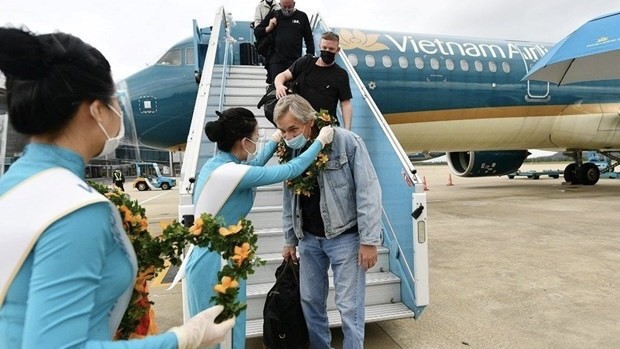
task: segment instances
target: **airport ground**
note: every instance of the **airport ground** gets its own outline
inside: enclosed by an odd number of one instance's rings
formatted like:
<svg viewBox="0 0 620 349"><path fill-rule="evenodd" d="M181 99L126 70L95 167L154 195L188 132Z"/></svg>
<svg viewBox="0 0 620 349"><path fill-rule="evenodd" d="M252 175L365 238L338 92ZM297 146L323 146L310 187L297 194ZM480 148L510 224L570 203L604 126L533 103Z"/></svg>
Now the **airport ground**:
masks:
<svg viewBox="0 0 620 349"><path fill-rule="evenodd" d="M487 178L463 178L451 176L452 186L448 186L449 172L447 165L418 166L419 175L427 180L430 263L430 303L418 320L404 319L367 324L365 349L379 349L521 348L525 349L576 348L620 348L620 219L617 200L620 196L620 180L602 179L594 186L575 186L544 176L539 179L497 177ZM170 221L176 216L177 190L140 192L129 188L129 193L146 207L153 232L159 229L158 221ZM159 327L163 331L182 322L180 287L167 291L167 285L154 282L151 291ZM521 170L534 170L564 169L565 163L525 164ZM333 329L335 348L342 348L342 332L338 329ZM260 337L248 340L247 349L262 348Z"/></svg>

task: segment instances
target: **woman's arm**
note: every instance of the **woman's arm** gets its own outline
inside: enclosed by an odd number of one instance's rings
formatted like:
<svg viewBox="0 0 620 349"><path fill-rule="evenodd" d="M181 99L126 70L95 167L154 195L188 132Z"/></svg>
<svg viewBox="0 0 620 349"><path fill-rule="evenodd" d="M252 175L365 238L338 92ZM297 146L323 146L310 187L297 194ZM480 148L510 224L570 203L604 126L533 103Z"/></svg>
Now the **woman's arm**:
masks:
<svg viewBox="0 0 620 349"><path fill-rule="evenodd" d="M248 162L248 165L253 166L263 166L267 163L274 153L277 148L277 144L274 140L270 139L262 149L258 155L252 161Z"/></svg>
<svg viewBox="0 0 620 349"><path fill-rule="evenodd" d="M315 140L311 146L299 156L284 164L271 166L259 167L255 166L250 168L237 187L240 189L244 189L262 186L281 182L285 180L294 178L302 174L304 170L308 168L316 158L322 148L322 142Z"/></svg>

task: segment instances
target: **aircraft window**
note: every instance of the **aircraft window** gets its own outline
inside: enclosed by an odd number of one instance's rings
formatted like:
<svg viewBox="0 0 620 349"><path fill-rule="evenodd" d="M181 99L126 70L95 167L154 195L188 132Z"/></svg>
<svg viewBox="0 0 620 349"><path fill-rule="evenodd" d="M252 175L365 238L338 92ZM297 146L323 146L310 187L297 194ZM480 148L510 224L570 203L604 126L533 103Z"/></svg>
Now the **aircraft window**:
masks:
<svg viewBox="0 0 620 349"><path fill-rule="evenodd" d="M439 62L437 58L431 58L430 63L432 69L434 70L438 70L439 68Z"/></svg>
<svg viewBox="0 0 620 349"><path fill-rule="evenodd" d="M185 58L185 64L188 65L193 65L195 64L195 60L194 51L193 47L189 47L191 48L186 48L185 53L186 57Z"/></svg>
<svg viewBox="0 0 620 349"><path fill-rule="evenodd" d="M365 58L366 65L369 67L374 67L376 63L375 60L374 56L370 55L366 55Z"/></svg>
<svg viewBox="0 0 620 349"><path fill-rule="evenodd" d="M511 69L509 63L507 62L503 62L502 64L502 68L505 73L510 73Z"/></svg>
<svg viewBox="0 0 620 349"><path fill-rule="evenodd" d="M488 66L489 66L489 70L494 73L497 72L497 64L493 61L489 61Z"/></svg>
<svg viewBox="0 0 620 349"><path fill-rule="evenodd" d="M421 70L422 69L424 68L424 62L422 58L420 57L416 57L414 61L416 68Z"/></svg>
<svg viewBox="0 0 620 349"><path fill-rule="evenodd" d="M453 60L449 58L450 59L446 59L445 64L446 64L446 68L450 71L453 71L455 67L454 61Z"/></svg>
<svg viewBox="0 0 620 349"><path fill-rule="evenodd" d="M408 66L408 61L406 57L402 56L400 57L399 58L399 66L404 69L406 69Z"/></svg>
<svg viewBox="0 0 620 349"><path fill-rule="evenodd" d="M179 49L172 49L167 52L158 60L157 64L162 65L180 65L182 61L181 54L181 50Z"/></svg>
<svg viewBox="0 0 620 349"><path fill-rule="evenodd" d="M481 72L483 71L483 65L481 61L477 60L476 59L474 63L475 69L476 71Z"/></svg>
<svg viewBox="0 0 620 349"><path fill-rule="evenodd" d="M392 58L386 55L382 57L382 62L384 66L384 67L389 68L392 66Z"/></svg>
<svg viewBox="0 0 620 349"><path fill-rule="evenodd" d="M468 61L467 61L463 59L463 60L460 61L460 66L462 71L468 71L469 69L469 65Z"/></svg>
<svg viewBox="0 0 620 349"><path fill-rule="evenodd" d="M349 60L353 67L357 66L358 64L358 60L357 55L353 54L349 54L348 57Z"/></svg>

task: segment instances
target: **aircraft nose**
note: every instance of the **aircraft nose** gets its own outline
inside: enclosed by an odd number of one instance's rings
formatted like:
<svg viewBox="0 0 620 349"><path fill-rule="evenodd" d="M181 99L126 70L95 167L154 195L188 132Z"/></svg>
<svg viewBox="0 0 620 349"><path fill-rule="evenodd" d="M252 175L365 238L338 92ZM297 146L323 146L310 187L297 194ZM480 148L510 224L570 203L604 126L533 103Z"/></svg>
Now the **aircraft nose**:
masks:
<svg viewBox="0 0 620 349"><path fill-rule="evenodd" d="M138 144L136 124L135 122L134 111L132 107L130 90L126 80L123 80L116 83L116 92L119 102L121 108L124 116L125 134L123 139L124 143L133 144Z"/></svg>

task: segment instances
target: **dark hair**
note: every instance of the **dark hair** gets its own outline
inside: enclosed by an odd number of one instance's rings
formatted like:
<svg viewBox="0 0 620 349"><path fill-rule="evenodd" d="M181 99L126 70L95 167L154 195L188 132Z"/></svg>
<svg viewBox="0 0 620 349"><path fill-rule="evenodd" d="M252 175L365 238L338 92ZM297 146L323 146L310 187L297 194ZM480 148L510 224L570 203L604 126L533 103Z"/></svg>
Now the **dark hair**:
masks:
<svg viewBox="0 0 620 349"><path fill-rule="evenodd" d="M222 151L229 152L232 148L237 140L251 137L257 125L256 119L253 113L249 109L239 107L227 109L223 112L215 111L219 118L219 120L207 122L205 129L205 133L211 142L217 142L217 147Z"/></svg>
<svg viewBox="0 0 620 349"><path fill-rule="evenodd" d="M11 28L0 28L0 68L6 77L7 100L11 124L20 133L30 135L53 134L64 128L74 116L81 102L99 99L108 103L115 90L109 63L99 51L75 36L63 33L36 35L26 30Z"/></svg>

